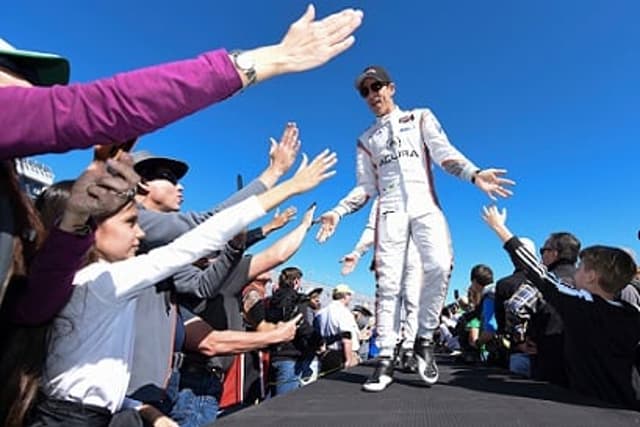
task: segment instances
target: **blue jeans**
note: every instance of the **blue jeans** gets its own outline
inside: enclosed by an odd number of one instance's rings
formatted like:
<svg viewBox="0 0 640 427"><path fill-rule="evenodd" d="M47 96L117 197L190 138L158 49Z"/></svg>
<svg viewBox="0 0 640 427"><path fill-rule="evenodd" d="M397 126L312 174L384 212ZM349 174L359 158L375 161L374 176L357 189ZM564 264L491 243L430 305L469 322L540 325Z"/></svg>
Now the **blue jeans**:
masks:
<svg viewBox="0 0 640 427"><path fill-rule="evenodd" d="M514 353L510 355L509 366L509 370L513 373L524 376L530 379L531 375L531 363L530 356L525 353Z"/></svg>
<svg viewBox="0 0 640 427"><path fill-rule="evenodd" d="M296 389L301 387L301 379L312 376L312 372L310 368L311 359L293 360L287 359L283 360L272 361L271 366L271 384L270 388L272 397L279 395L285 394Z"/></svg>
<svg viewBox="0 0 640 427"><path fill-rule="evenodd" d="M219 380L215 377L211 375L196 375L187 373L183 374L174 371L167 387L167 392L168 400L172 404L165 413L182 427L198 427L212 422L216 419L219 407L218 402L221 391L221 385Z"/></svg>

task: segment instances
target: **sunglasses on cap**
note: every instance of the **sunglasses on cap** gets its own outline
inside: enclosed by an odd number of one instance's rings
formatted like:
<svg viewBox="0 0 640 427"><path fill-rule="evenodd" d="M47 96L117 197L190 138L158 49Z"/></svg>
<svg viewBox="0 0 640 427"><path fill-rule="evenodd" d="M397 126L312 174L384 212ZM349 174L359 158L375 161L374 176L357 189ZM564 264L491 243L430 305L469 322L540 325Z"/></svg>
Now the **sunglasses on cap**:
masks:
<svg viewBox="0 0 640 427"><path fill-rule="evenodd" d="M164 180L168 181L174 185L177 185L178 181L179 181L175 174L170 170L164 169L156 170L149 173L145 175L146 181L160 180Z"/></svg>
<svg viewBox="0 0 640 427"><path fill-rule="evenodd" d="M387 83L378 81L374 81L369 87L364 86L360 87L359 91L361 96L365 98L369 95L370 91L377 93L385 86L389 84Z"/></svg>

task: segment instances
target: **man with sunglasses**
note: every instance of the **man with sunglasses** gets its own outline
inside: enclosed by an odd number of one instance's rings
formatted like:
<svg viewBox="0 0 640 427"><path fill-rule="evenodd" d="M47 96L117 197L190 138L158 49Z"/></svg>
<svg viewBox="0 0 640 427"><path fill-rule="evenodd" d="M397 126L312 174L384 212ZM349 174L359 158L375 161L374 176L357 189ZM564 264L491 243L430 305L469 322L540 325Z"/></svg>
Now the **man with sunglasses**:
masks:
<svg viewBox="0 0 640 427"><path fill-rule="evenodd" d="M433 333L439 323L439 315L445 298L452 265L452 252L447 224L436 197L431 168L431 160L448 172L475 185L495 200L495 195L507 197L513 193L505 186L515 183L503 177L506 171L501 169L480 169L452 146L438 121L429 109L402 110L393 102L396 87L387 71L379 66L368 66L356 79L355 86L376 118L375 123L357 139L357 184L337 206L320 217L322 225L317 237L321 243L333 234L338 223L343 216L359 209L371 198L379 195L379 202L376 232L375 267L377 279L377 315L378 342L381 358L376 370L363 386L365 391L383 391L393 380L394 318L399 300L401 282L409 239L413 240L420 253L423 272L423 277L418 318L418 331L414 349L419 375L426 384L433 385L438 381L438 371L433 354Z"/></svg>
<svg viewBox="0 0 640 427"><path fill-rule="evenodd" d="M563 344L564 328L562 320L555 308L544 299L540 291L534 286L528 282L524 282L516 290L513 295L505 304L506 323L516 350L529 355L531 377L563 386L568 386L563 351ZM540 249L541 260L548 270L564 283L572 285L575 283L574 277L581 246L580 240L573 233L563 232L555 232L550 235Z"/></svg>
<svg viewBox="0 0 640 427"><path fill-rule="evenodd" d="M183 193L184 187L178 182L188 171L188 165L181 161L165 157L161 157L155 156L146 151L135 152L135 169L141 177L142 181L139 185L139 192L145 195L138 199L145 208L153 211L166 212L178 212L183 201Z"/></svg>

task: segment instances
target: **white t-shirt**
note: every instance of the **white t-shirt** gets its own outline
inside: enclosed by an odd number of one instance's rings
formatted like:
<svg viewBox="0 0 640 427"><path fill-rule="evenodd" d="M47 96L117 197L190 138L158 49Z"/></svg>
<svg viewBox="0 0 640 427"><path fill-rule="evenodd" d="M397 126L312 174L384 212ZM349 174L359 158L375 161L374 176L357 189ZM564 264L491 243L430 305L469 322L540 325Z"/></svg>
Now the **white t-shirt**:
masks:
<svg viewBox="0 0 640 427"><path fill-rule="evenodd" d="M318 312L316 322L318 322L319 331L323 338L330 338L335 337L344 332L351 332L352 351L357 351L360 345L358 337L359 335L359 330L352 312L340 300L333 300L329 305ZM338 350L342 349L342 340L338 339L327 346L329 349Z"/></svg>

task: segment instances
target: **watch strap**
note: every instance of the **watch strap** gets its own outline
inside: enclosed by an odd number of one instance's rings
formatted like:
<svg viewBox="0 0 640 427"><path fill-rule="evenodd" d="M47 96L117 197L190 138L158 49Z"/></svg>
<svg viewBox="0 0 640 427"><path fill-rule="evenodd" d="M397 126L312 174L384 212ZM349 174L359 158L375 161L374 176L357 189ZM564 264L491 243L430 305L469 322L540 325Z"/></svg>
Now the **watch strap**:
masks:
<svg viewBox="0 0 640 427"><path fill-rule="evenodd" d="M257 82L257 75L255 67L255 64L252 63L250 67L243 66L239 63L238 59L240 55L245 52L241 50L235 50L229 53L233 59L234 64L236 68L243 72L247 80L247 87Z"/></svg>

